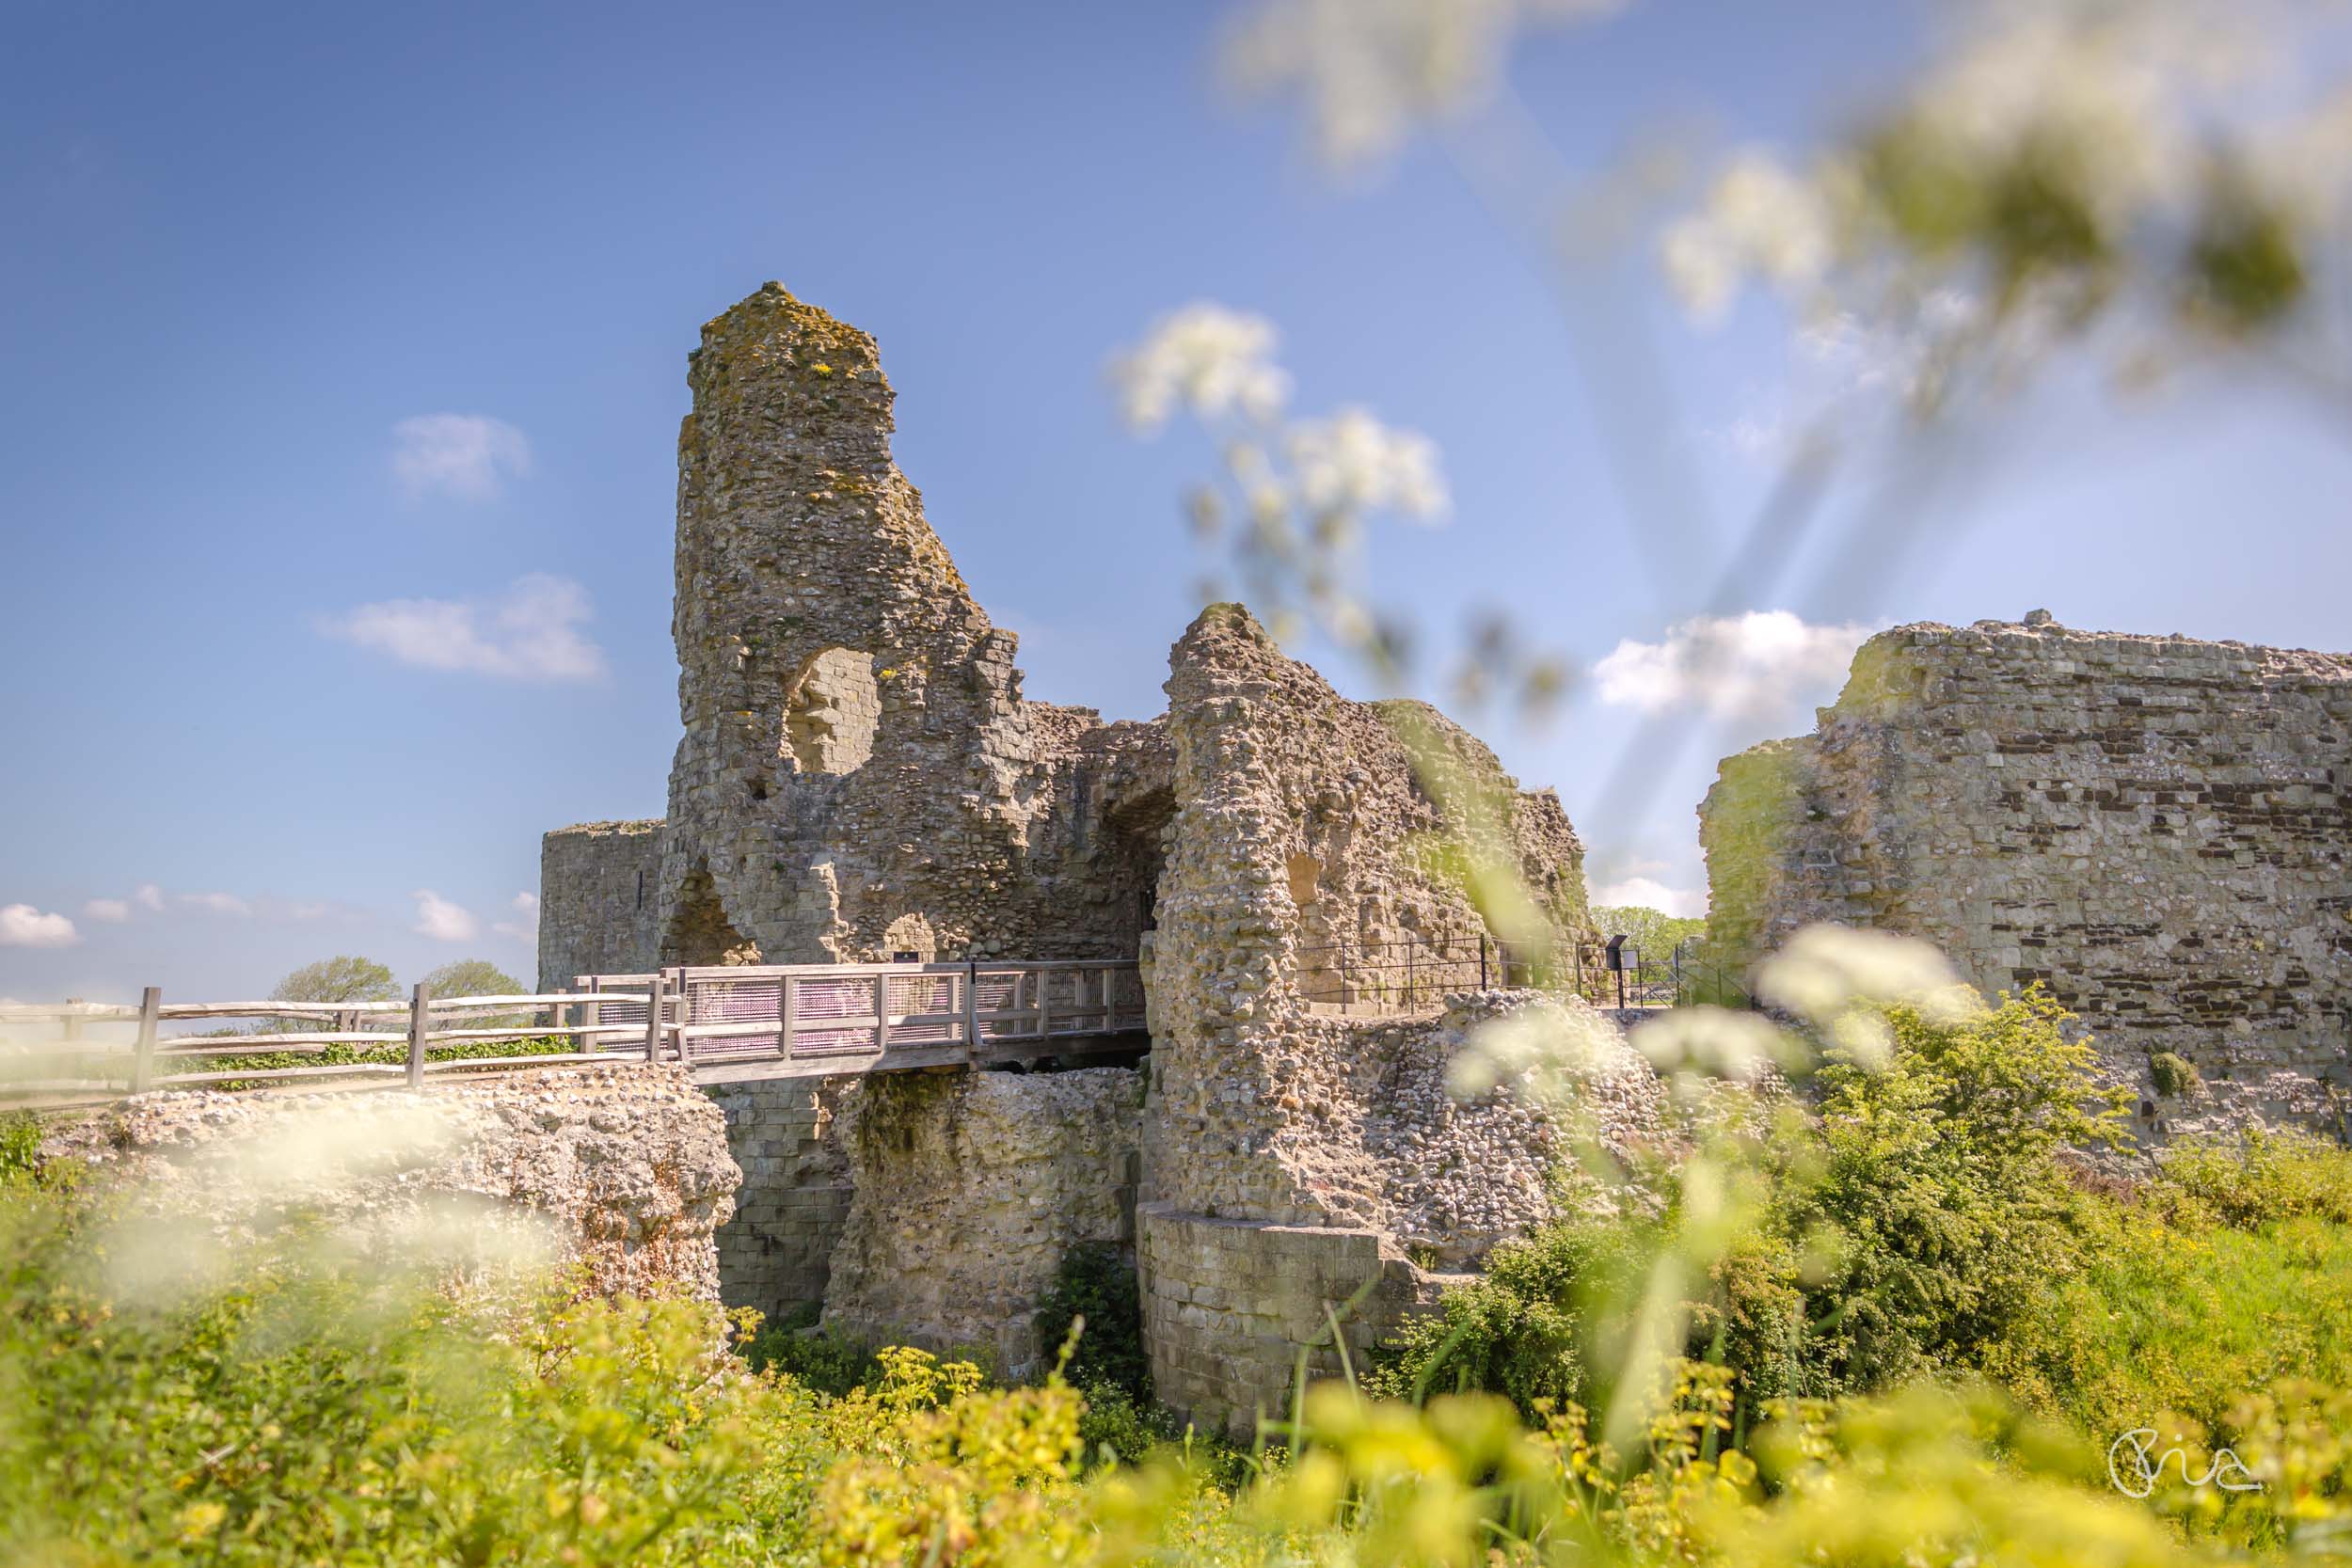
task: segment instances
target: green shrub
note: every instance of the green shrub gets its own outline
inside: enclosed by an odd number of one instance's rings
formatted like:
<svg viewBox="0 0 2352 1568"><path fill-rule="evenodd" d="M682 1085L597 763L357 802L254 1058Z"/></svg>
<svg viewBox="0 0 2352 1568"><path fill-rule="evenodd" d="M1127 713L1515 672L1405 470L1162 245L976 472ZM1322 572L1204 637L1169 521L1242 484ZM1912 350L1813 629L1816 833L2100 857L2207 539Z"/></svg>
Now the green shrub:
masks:
<svg viewBox="0 0 2352 1568"><path fill-rule="evenodd" d="M1073 1324L1084 1324L1061 1374L1080 1389L1118 1388L1138 1408L1150 1407L1153 1395L1148 1354L1143 1339L1139 1288L1136 1269L1120 1247L1110 1243L1090 1243L1074 1245L1064 1254L1055 1278L1039 1303L1035 1324L1041 1344L1052 1354L1068 1342Z"/></svg>
<svg viewBox="0 0 2352 1568"><path fill-rule="evenodd" d="M873 1348L834 1331L818 1328L819 1307L811 1302L775 1324L760 1329L742 1345L742 1355L756 1370L772 1370L818 1393L837 1399L857 1388L878 1386L883 1370Z"/></svg>
<svg viewBox="0 0 2352 1568"><path fill-rule="evenodd" d="M2251 1128L2236 1133L2185 1138L2169 1148L2160 1159L2161 1183L2210 1206L2224 1223L2247 1228L2294 1217L2313 1217L2352 1226L2352 1151L2297 1130Z"/></svg>
<svg viewBox="0 0 2352 1568"><path fill-rule="evenodd" d="M2175 1098L2188 1092L2200 1084L2201 1080L2193 1065L2177 1053L2169 1052L2156 1052L2150 1056L2151 1076L2157 1093L2165 1098Z"/></svg>
<svg viewBox="0 0 2352 1568"><path fill-rule="evenodd" d="M1963 1370L2082 1260L2081 1199L2062 1160L2071 1148L2118 1138L2124 1097L2096 1085L2090 1046L2064 1038L2066 1013L2037 990L1955 1022L1938 1022L1907 1006L1884 1011L1892 1054L1875 1070L1835 1057L1820 1071L1820 1114L1808 1123L1796 1117L1708 1154L1708 1213L1693 1213L1678 1192L1657 1217L1564 1221L1495 1253L1481 1279L1447 1292L1440 1315L1411 1325L1375 1359L1371 1386L1397 1398L1473 1389L1502 1393L1531 1416L1543 1402L1603 1404L1623 1354L1616 1338L1662 1255L1679 1258L1689 1356L1732 1369L1736 1406L1751 1412L1767 1399L1869 1392L1938 1370Z"/></svg>

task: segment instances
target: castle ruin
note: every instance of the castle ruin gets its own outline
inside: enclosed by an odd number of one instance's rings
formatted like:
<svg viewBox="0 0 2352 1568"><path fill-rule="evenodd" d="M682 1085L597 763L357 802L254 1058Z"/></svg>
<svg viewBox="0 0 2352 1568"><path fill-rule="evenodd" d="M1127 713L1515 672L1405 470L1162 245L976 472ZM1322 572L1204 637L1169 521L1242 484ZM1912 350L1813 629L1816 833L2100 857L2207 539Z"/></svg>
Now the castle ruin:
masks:
<svg viewBox="0 0 2352 1568"><path fill-rule="evenodd" d="M1700 813L1711 890L1710 938L1727 958L1751 959L1813 921L1891 929L1935 943L1987 994L2040 982L2083 1021L2115 1079L2137 1089L2141 1138L2255 1122L2297 1122L2342 1137L2352 1056L2352 657L2188 639L2074 631L2038 610L2021 623L1905 626L1878 635L1858 651L1846 689L1808 737L1769 742L1726 760Z"/></svg>
<svg viewBox="0 0 2352 1568"><path fill-rule="evenodd" d="M1552 954L1590 936L1579 842L1555 795L1520 791L1484 745L1422 704L1349 702L1233 605L1209 606L1173 645L1163 717L1124 723L1023 696L1014 642L976 603L889 453L893 401L871 339L770 284L704 327L680 437L675 614L681 723L664 820L582 824L544 841L540 984L674 965L1135 958L1144 978L1150 1030L1120 1061L1060 1071L1044 1041L1030 1072L958 1069L713 1085L745 1182L715 1243L726 1298L773 1314L809 1306L857 1337L986 1352L1009 1375L1040 1363L1033 1307L1073 1246L1108 1243L1135 1259L1158 1394L1200 1423L1242 1429L1280 1403L1300 1357L1321 1371L1432 1301L1439 1286L1552 1212L1563 1128L1509 1096L1453 1097L1447 1069L1486 1020L1526 1006L1561 1007L1595 1040L1578 1091L1604 1143L1626 1149L1675 1142L1657 1077L1583 1006L1501 990L1474 958L1499 934ZM2352 898L2342 777L2352 744L2352 657L2066 630L2039 613L2023 624L1902 627L1871 640L1816 733L1728 758L1702 811L1717 956L1742 964L1814 920L1900 930L1938 944L1986 991L2042 981L2099 1037L2110 1072L2138 1088L2143 1135L2263 1119L2344 1129ZM1505 864L1533 898L1510 916L1482 902L1465 865ZM1433 956L1403 991L1376 954Z"/></svg>
<svg viewBox="0 0 2352 1568"><path fill-rule="evenodd" d="M1152 1020L1140 1068L728 1085L715 1089L747 1180L719 1254L731 1296L773 1313L821 1299L828 1321L868 1336L986 1345L1009 1371L1036 1358L1024 1315L1070 1245L1111 1241L1138 1256L1155 1375L1177 1408L1236 1425L1279 1403L1301 1348L1329 1359L1327 1305L1361 1295L1360 1338L1434 1294L1432 1267L1457 1266L1548 1211L1545 1150L1505 1104L1458 1106L1444 1094L1439 994L1478 990L1481 940L1497 933L1462 868L1480 859L1506 863L1534 895L1508 935L1541 947L1588 934L1581 845L1554 794L1520 791L1486 748L1425 705L1348 702L1234 605L1209 607L1172 649L1167 716L1137 723L1024 698L1012 634L991 626L891 459L892 396L872 339L771 284L704 326L680 439L675 632L682 724L663 821L589 824L548 834L542 859L541 981L690 964L1137 957ZM1391 981L1373 955L1411 950L1453 966L1415 977L1429 1004L1409 1020L1359 1016Z"/></svg>

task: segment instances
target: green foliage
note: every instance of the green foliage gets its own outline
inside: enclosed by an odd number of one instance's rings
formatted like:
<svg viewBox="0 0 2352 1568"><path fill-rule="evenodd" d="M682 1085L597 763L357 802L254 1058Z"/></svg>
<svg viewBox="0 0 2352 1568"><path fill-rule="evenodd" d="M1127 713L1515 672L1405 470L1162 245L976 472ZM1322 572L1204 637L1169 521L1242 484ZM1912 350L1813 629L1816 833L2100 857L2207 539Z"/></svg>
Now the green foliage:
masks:
<svg viewBox="0 0 2352 1568"><path fill-rule="evenodd" d="M1139 1289L1135 1266L1114 1243L1080 1243L1064 1253L1056 1277L1040 1303L1035 1324L1041 1345L1061 1347L1082 1319L1083 1328L1061 1373L1074 1386L1089 1391L1106 1386L1121 1391L1136 1407L1149 1407L1152 1395L1149 1360L1144 1345Z"/></svg>
<svg viewBox="0 0 2352 1568"><path fill-rule="evenodd" d="M1663 965L1680 943L1704 937L1708 926L1704 918L1673 917L1647 906L1595 907L1591 912L1594 925L1606 935L1627 935L1629 945L1637 947L1645 964Z"/></svg>
<svg viewBox="0 0 2352 1568"><path fill-rule="evenodd" d="M2296 1130L2249 1128L2239 1133L2184 1139L2166 1151L2160 1164L2165 1185L2210 1205L2225 1224L2250 1228L2291 1218L2309 1217L2352 1227L2352 1152Z"/></svg>
<svg viewBox="0 0 2352 1568"><path fill-rule="evenodd" d="M389 967L363 957L345 955L316 961L287 974L271 992L271 1000L327 1004L396 1001L401 993Z"/></svg>
<svg viewBox="0 0 2352 1568"><path fill-rule="evenodd" d="M2186 1093L2201 1082L2194 1066L2179 1054L2169 1052L2156 1052L2150 1056L2151 1076L2157 1093L2165 1098L2173 1098Z"/></svg>
<svg viewBox="0 0 2352 1568"><path fill-rule="evenodd" d="M0 1191L11 1183L30 1181L39 1170L41 1137L39 1120L30 1112L0 1112Z"/></svg>
<svg viewBox="0 0 2352 1568"><path fill-rule="evenodd" d="M532 994L532 988L503 972L489 960L482 958L465 958L441 965L423 976L422 981L434 998L450 998Z"/></svg>
<svg viewBox="0 0 2352 1568"><path fill-rule="evenodd" d="M1501 1392L1526 1414L1572 1402L1596 1406L1613 1397L1623 1320L1661 1279L1657 1260L1681 1249L1681 1351L1731 1368L1744 1411L1770 1398L1872 1392L1932 1371L1964 1370L2082 1259L2081 1199L2061 1160L2067 1149L2117 1137L2122 1097L2094 1084L2090 1046L2063 1037L2064 1011L2037 990L1949 1022L1898 1006L1879 1016L1892 1042L1892 1056L1875 1070L1836 1054L1820 1073L1819 1117L1790 1119L1714 1151L1704 1213L1678 1188L1655 1217L1566 1220L1496 1252L1480 1280L1448 1292L1440 1315L1408 1327L1375 1366L1374 1391L1403 1398L1462 1388Z"/></svg>
<svg viewBox="0 0 2352 1568"><path fill-rule="evenodd" d="M366 1046L337 1044L301 1051L240 1050L163 1058L162 1074L268 1069L289 1067L367 1064L398 1065L406 1063L406 1046L399 1044ZM487 1059L564 1053L578 1048L569 1037L538 1037L498 1041L475 1041L426 1047L427 1062ZM204 1086L232 1089L256 1085L258 1081L234 1081ZM240 1040L257 1037L237 1036Z"/></svg>
<svg viewBox="0 0 2352 1568"><path fill-rule="evenodd" d="M758 1330L742 1346L745 1357L755 1369L772 1370L823 1395L839 1399L861 1387L878 1386L883 1369L873 1349L834 1331L818 1328L819 1307L811 1302L782 1321Z"/></svg>

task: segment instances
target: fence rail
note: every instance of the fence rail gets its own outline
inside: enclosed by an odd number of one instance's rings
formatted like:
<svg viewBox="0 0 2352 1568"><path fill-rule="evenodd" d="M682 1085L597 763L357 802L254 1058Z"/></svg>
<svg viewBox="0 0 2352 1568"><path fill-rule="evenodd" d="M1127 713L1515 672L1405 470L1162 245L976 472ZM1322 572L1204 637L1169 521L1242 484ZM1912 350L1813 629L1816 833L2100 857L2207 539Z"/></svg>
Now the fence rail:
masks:
<svg viewBox="0 0 2352 1568"><path fill-rule="evenodd" d="M574 981L595 1019L612 1019L643 1034L649 1057L698 1064L777 1059L812 1062L838 1059L850 1070L856 1059L930 1048L948 1057L999 1047L1133 1033L1144 1025L1144 999L1138 966L1133 959L675 967L647 974L582 975Z"/></svg>
<svg viewBox="0 0 2352 1568"><path fill-rule="evenodd" d="M338 1080L398 1079L414 1088L429 1076L644 1058L644 1024L600 1019L597 1010L634 999L642 1015L645 997L600 991L435 998L420 984L405 1002L305 1003L272 1000L164 1004L159 988L147 988L138 1006L84 1002L0 1006L0 1101L87 1100L156 1089L241 1085L326 1088ZM405 1048L398 1061L329 1060L292 1066L208 1066L209 1059L283 1054L325 1056L342 1048ZM321 1023L322 1028L165 1036L165 1023L243 1019ZM455 1048L539 1039L571 1040L568 1051L484 1056L436 1054ZM130 1025L129 1040L92 1037L90 1028ZM175 1062L194 1058L197 1066L173 1071ZM581 1012L579 1023L565 1022L575 1007ZM398 1028L367 1028L378 1021Z"/></svg>
<svg viewBox="0 0 2352 1568"><path fill-rule="evenodd" d="M1446 995L1475 990L1531 989L1578 995L1597 1006L1625 1009L1672 1007L1705 1002L1744 1007L1754 1004L1738 981L1688 942L1678 943L1661 958L1650 958L1631 942L1619 941L1613 964L1607 943L1586 942L1538 948L1479 935L1303 945L1296 949L1299 991L1312 1005L1348 1016L1389 1016L1440 1007Z"/></svg>

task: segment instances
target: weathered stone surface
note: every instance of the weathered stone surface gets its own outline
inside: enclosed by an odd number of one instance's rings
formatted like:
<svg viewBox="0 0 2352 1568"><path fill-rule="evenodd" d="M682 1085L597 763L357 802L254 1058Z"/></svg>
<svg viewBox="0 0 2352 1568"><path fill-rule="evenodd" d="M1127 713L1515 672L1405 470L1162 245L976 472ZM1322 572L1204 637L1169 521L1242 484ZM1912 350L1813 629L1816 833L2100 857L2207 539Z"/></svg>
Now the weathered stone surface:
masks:
<svg viewBox="0 0 2352 1568"><path fill-rule="evenodd" d="M139 1204L225 1236L265 1229L294 1211L322 1216L344 1238L405 1250L425 1236L474 1244L492 1239L551 1246L555 1259L583 1265L588 1290L605 1294L682 1291L715 1302L720 1292L713 1231L727 1219L739 1180L718 1109L675 1067L598 1066L502 1074L428 1089L276 1097L215 1092L155 1092L57 1128L45 1152L87 1163L103 1177L132 1180Z"/></svg>
<svg viewBox="0 0 2352 1568"><path fill-rule="evenodd" d="M542 843L538 985L546 992L565 991L583 974L641 973L650 968L656 943L656 918L660 888L661 819L586 823L548 832Z"/></svg>
<svg viewBox="0 0 2352 1568"><path fill-rule="evenodd" d="M724 1115L728 1145L744 1176L733 1215L716 1233L720 1291L730 1306L754 1307L773 1322L822 1302L834 1253L849 1211L852 1189L850 1163L840 1138L840 1104L854 1081L795 1079L712 1085L706 1091Z"/></svg>
<svg viewBox="0 0 2352 1568"><path fill-rule="evenodd" d="M1986 991L2043 981L2097 1037L2111 1070L2139 1090L2143 1136L2253 1120L2293 1120L2341 1132L2352 1006L2352 830L2343 779L2352 761L2352 657L2195 640L2074 631L2039 613L2026 623L1908 626L1876 636L1858 653L1848 687L1810 737L1772 743L1728 760L1700 814L1713 901L1711 938L1733 958L1755 957L1809 921L1887 927L1934 942ZM2178 1100L2157 1095L2147 1063L2155 1052L2174 1052L2195 1065L2203 1085Z"/></svg>
<svg viewBox="0 0 2352 1568"><path fill-rule="evenodd" d="M1058 1347L1040 1344L1034 1323L1038 1304L1072 1246L1086 1243L1132 1244L1142 1081L1133 1069L1101 1068L1049 1073L898 1074L872 1078L845 1098L845 1143L855 1169L854 1192L825 1295L825 1323L868 1342L912 1343L937 1350L979 1348L1005 1377L1026 1377Z"/></svg>

